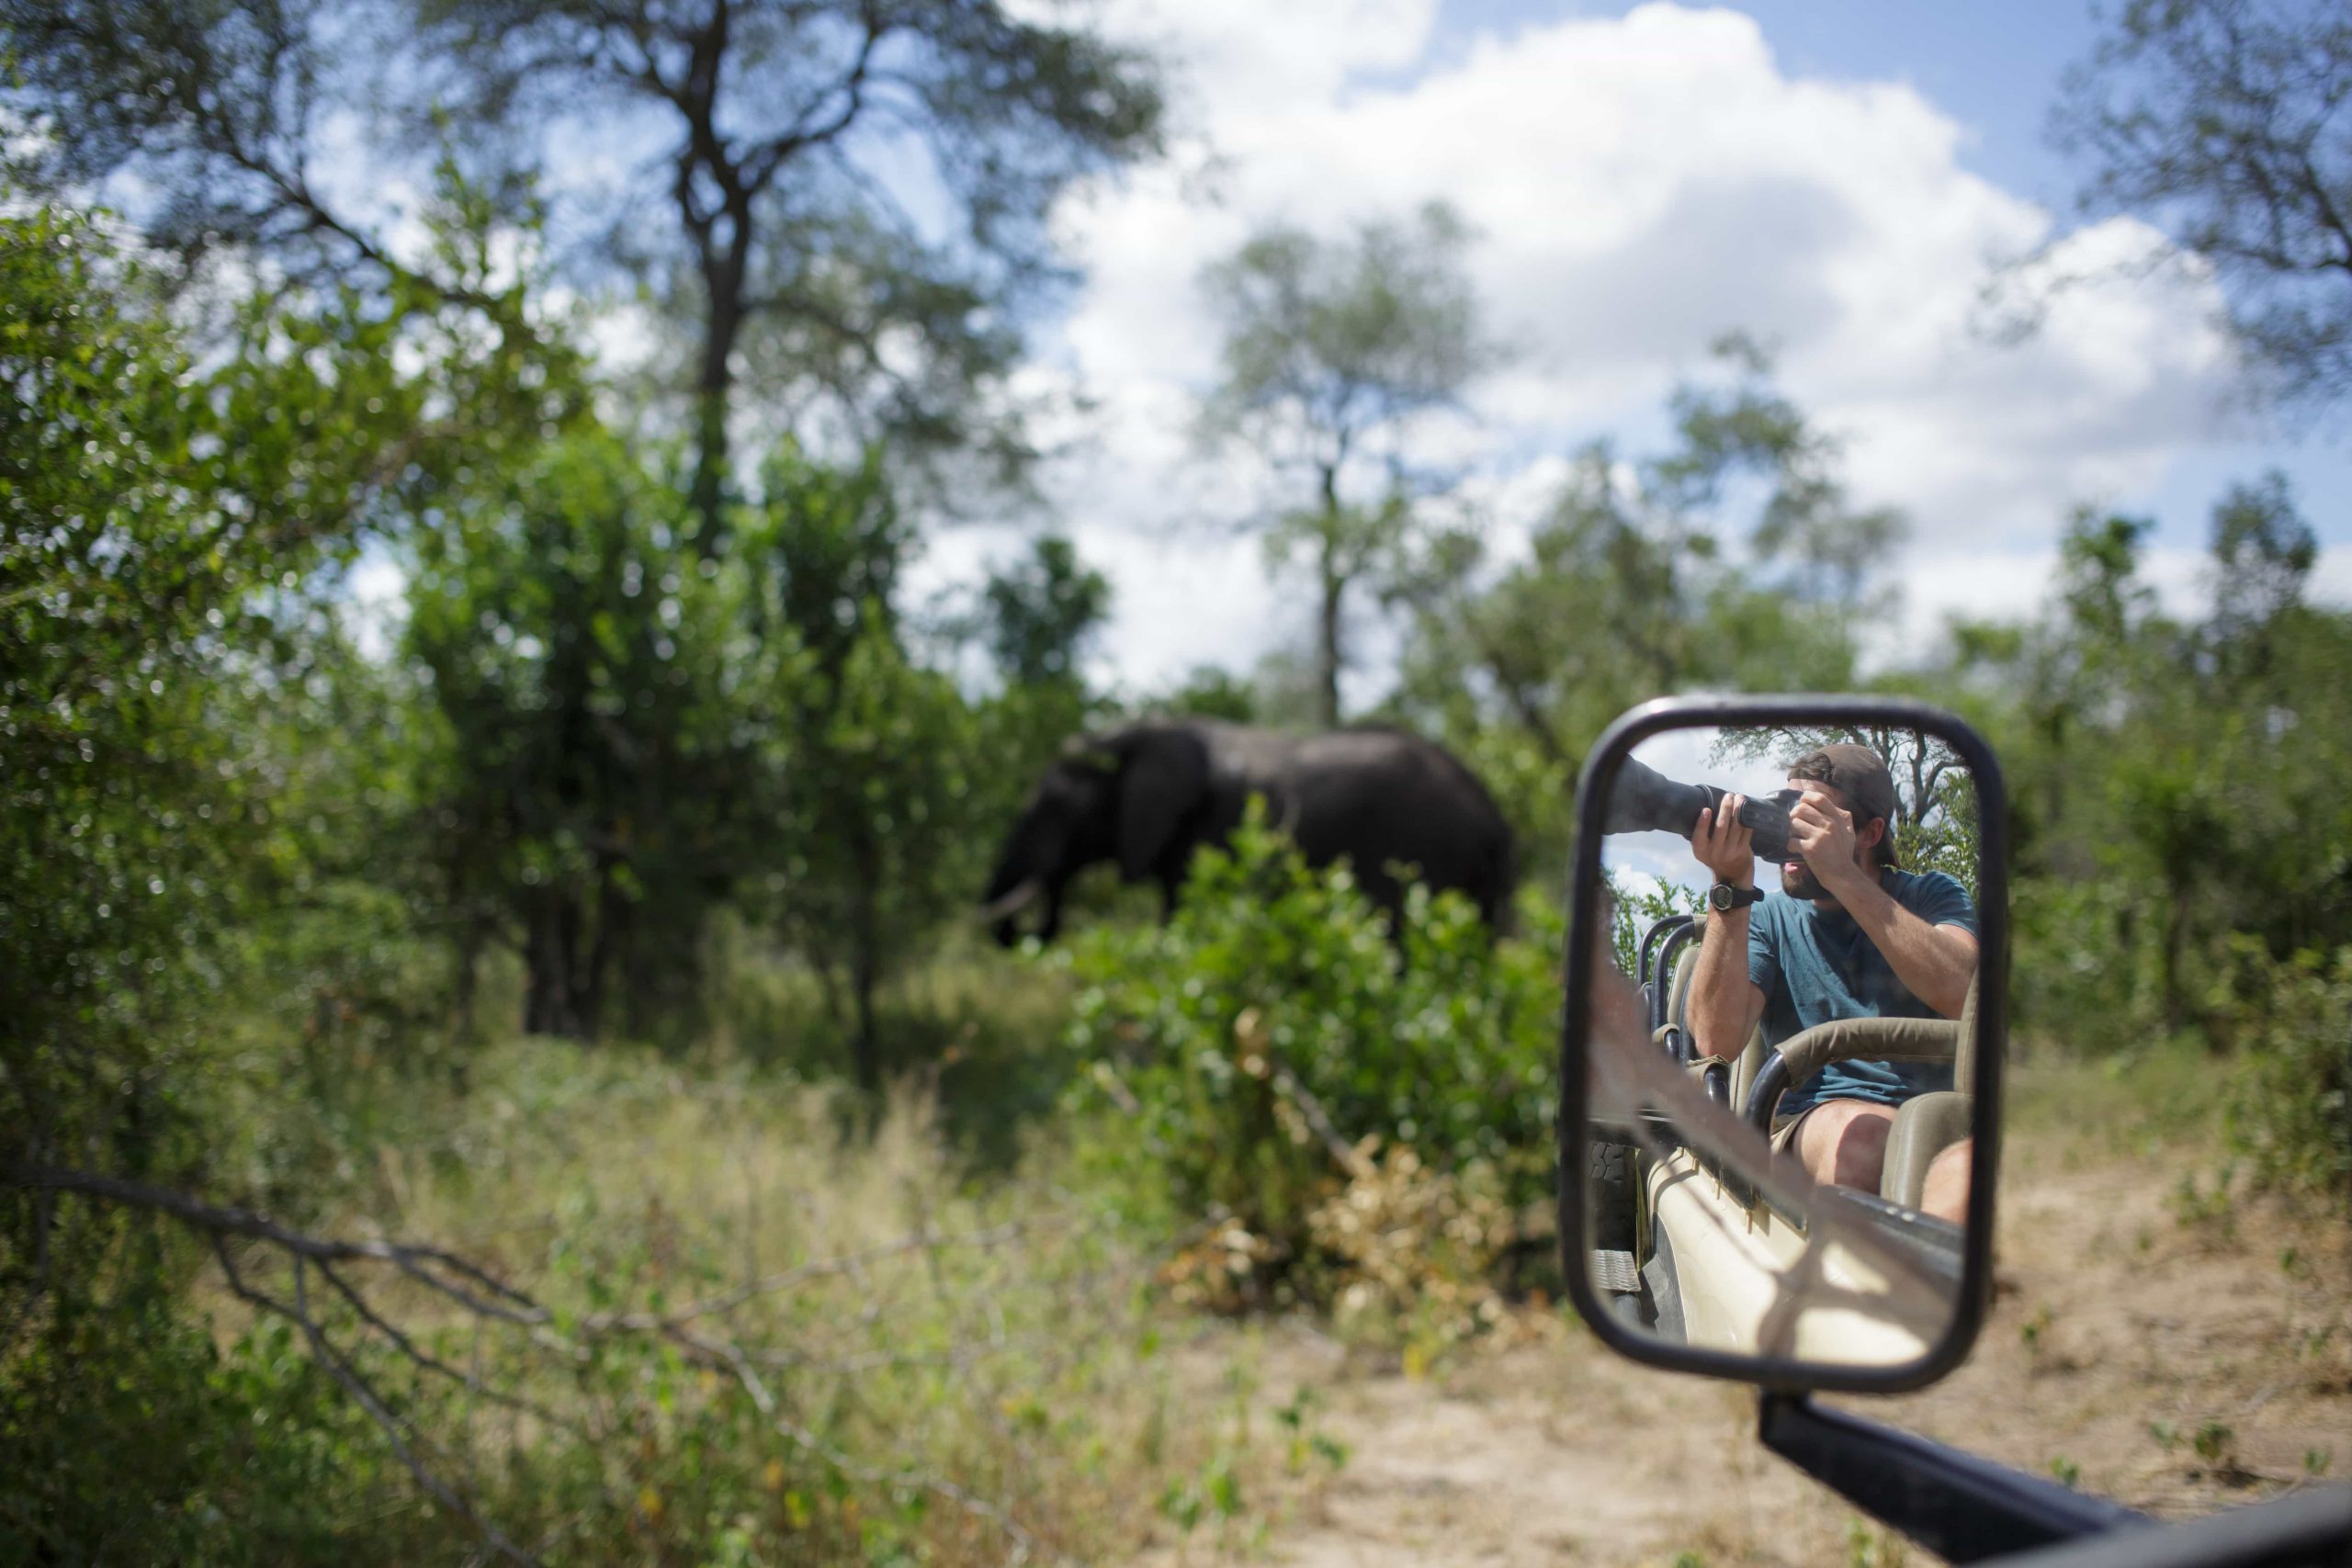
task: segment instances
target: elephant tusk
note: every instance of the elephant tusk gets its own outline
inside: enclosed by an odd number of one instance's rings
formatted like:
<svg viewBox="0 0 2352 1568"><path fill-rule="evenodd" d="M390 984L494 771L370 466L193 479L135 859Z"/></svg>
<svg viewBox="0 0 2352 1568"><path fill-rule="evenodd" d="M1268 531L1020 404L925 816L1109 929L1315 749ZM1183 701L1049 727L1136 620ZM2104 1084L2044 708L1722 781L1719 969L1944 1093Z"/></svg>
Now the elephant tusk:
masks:
<svg viewBox="0 0 2352 1568"><path fill-rule="evenodd" d="M982 907L977 918L983 922L991 922L1010 916L1030 903L1040 893L1042 885L1037 879L1032 878L1023 882L1002 896Z"/></svg>

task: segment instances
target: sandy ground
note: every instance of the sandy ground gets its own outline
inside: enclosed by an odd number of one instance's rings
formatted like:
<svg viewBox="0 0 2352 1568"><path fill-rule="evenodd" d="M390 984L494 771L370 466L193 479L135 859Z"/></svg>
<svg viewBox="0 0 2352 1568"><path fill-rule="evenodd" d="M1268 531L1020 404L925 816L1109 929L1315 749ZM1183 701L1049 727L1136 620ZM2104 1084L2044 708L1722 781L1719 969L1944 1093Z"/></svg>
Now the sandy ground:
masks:
<svg viewBox="0 0 2352 1568"><path fill-rule="evenodd" d="M1919 1563L1932 1562L1758 1447L1752 1394L1745 1388L1649 1371L1621 1361L1573 1325L1464 1353L1437 1376L1418 1380L1295 1322L1213 1330L1192 1348L1205 1365L1238 1356L1255 1371L1256 1440L1272 1445L1286 1434L1272 1412L1310 1390L1305 1429L1346 1448L1340 1466L1311 1457L1250 1503L1251 1527L1170 1531L1142 1560L1155 1565L1239 1560L1332 1568L1411 1563L1539 1564ZM1839 1403L2174 1518L2256 1500L2306 1483L2352 1480L2352 1226L2241 1202L2226 1219L2183 1222L2170 1189L2129 1168L2068 1168L2052 1159L2007 1179L1995 1311L1968 1364L1936 1389L1899 1398Z"/></svg>

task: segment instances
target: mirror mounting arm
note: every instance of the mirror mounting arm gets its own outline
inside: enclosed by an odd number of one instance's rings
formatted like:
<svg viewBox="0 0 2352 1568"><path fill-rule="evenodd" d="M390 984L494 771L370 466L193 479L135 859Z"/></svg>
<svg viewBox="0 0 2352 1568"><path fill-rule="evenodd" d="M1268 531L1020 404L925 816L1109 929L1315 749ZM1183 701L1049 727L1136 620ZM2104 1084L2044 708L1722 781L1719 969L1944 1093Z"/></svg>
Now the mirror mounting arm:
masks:
<svg viewBox="0 0 2352 1568"><path fill-rule="evenodd" d="M1759 1442L1876 1518L1953 1562L1969 1562L2156 1522L2132 1509L1851 1414L1817 1405L1805 1394L1766 1392L1758 1401Z"/></svg>

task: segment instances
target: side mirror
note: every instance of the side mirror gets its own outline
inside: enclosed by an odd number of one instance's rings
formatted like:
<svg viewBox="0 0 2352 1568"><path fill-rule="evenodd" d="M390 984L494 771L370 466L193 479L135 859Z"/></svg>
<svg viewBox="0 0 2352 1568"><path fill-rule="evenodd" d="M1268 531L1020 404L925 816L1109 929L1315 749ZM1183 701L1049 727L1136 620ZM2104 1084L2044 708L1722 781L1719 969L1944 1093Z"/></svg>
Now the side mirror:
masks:
<svg viewBox="0 0 2352 1568"><path fill-rule="evenodd" d="M1989 1292L2007 953L2004 784L1989 746L1957 716L1909 700L1860 696L1676 699L1639 707L1615 723L1588 758L1578 787L1561 1071L1559 1224L1567 1291L1598 1337L1634 1360L1785 1390L1904 1391L1935 1380L1963 1359L1981 1325ZM1701 831L1702 812L1737 820L1729 831Z"/></svg>

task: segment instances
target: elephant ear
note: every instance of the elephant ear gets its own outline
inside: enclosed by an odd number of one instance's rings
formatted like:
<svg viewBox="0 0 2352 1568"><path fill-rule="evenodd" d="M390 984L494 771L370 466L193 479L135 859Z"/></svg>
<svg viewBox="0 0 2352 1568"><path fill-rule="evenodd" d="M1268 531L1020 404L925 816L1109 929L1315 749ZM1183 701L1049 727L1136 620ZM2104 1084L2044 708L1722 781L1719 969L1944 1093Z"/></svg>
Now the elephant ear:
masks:
<svg viewBox="0 0 2352 1568"><path fill-rule="evenodd" d="M1122 878L1132 883L1150 875L1185 819L1201 806L1209 784L1210 760L1205 739L1190 729L1167 726L1136 726L1109 739L1106 746L1120 758L1117 805L1117 847Z"/></svg>

